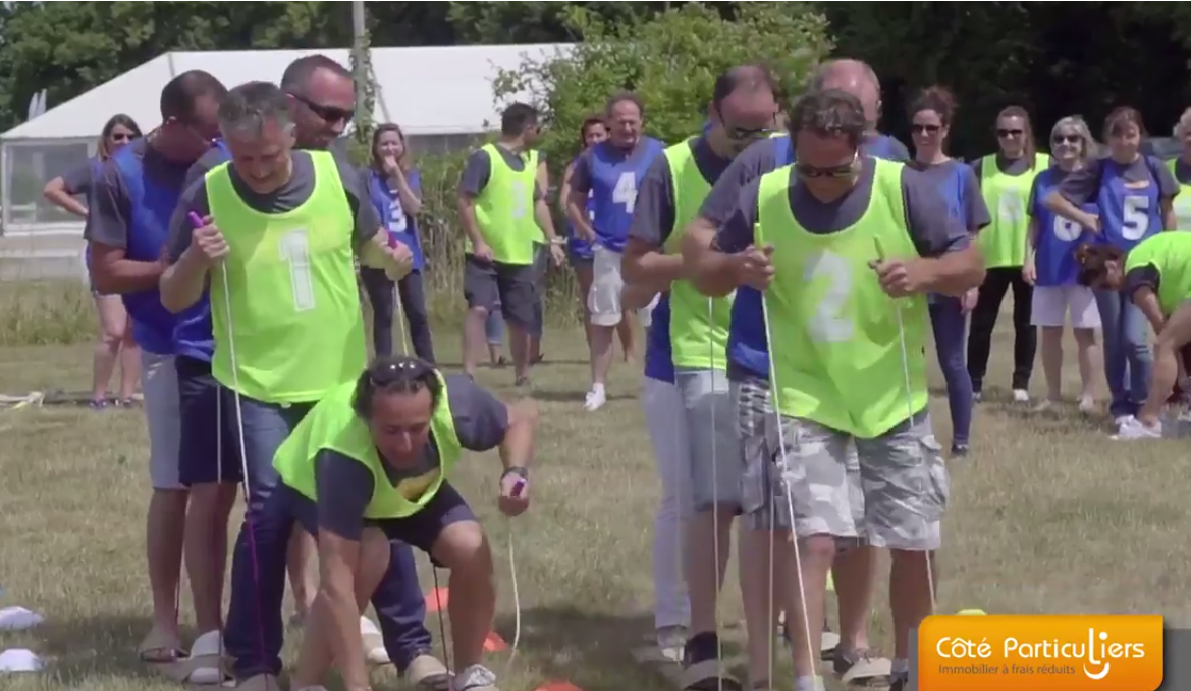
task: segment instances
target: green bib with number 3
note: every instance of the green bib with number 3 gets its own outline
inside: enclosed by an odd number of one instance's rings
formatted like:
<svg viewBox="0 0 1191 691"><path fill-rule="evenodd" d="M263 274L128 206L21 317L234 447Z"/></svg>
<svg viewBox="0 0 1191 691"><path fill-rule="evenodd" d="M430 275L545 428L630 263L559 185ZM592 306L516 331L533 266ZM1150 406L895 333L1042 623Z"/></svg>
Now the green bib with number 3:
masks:
<svg viewBox="0 0 1191 691"><path fill-rule="evenodd" d="M764 295L770 334L770 350L776 406L781 415L806 419L865 440L879 437L928 405L925 348L927 321L926 296L914 296L894 301L884 293L869 262L877 258L877 242L887 259L912 258L919 256L908 230L901 178L903 164L876 159L872 194L866 211L854 225L833 233L815 234L805 229L794 216L789 201L791 165L764 175L760 184L755 244L773 246L774 281ZM898 313L901 306L908 370L904 367Z"/></svg>
<svg viewBox="0 0 1191 691"><path fill-rule="evenodd" d="M438 374L442 391L430 422L431 435L439 457L438 468L423 476L404 480L395 486L389 478L372 438L367 422L357 415L352 404L357 384L353 381L343 384L314 406L278 449L274 457L273 464L281 480L288 486L313 501L317 501L316 458L322 450L330 450L358 461L369 469L374 479L373 495L364 512L365 518L374 520L404 518L417 513L433 498L463 453L463 448L457 437L444 380Z"/></svg>
<svg viewBox="0 0 1191 691"><path fill-rule="evenodd" d="M489 154L490 172L488 181L475 203L477 226L486 244L491 248L494 262L512 265L533 265L535 242L541 242L543 234L534 217L534 197L537 167L537 152L531 151L526 154L524 170L516 171L509 166L495 144L488 144L481 148ZM474 253L473 245L469 237L466 242L466 253Z"/></svg>
<svg viewBox="0 0 1191 691"><path fill-rule="evenodd" d="M700 293L688 280L676 280L670 286L670 332L673 364L677 367L722 370L726 368L726 348L733 295L711 300ZM686 225L695 219L704 200L711 190L711 185L704 177L693 155L691 140L667 148L664 152L670 172L674 206L674 225L665 242L665 251L670 254L681 254L680 248Z"/></svg>
<svg viewBox="0 0 1191 691"><path fill-rule="evenodd" d="M270 403L317 402L343 382L354 380L365 367L367 355L364 325L354 263L354 217L331 152L310 151L315 173L315 187L308 201L293 210L272 215L258 211L243 202L232 185L228 163L207 173L206 185L210 211L230 250L221 267L212 269L210 297L215 347L211 371L221 384L251 398ZM224 292L223 270L226 274L228 293ZM230 297L230 340L228 306Z"/></svg>
<svg viewBox="0 0 1191 691"><path fill-rule="evenodd" d="M995 154L986 156L981 160L981 191L990 216L990 224L979 231L977 242L984 257L987 268L1024 267L1026 257L1025 244L1029 228L1028 206L1030 193L1034 180L1038 174L1047 169L1049 158L1046 154L1037 153L1034 169L1021 175L1013 176L1002 173L997 166Z"/></svg>
<svg viewBox="0 0 1191 691"><path fill-rule="evenodd" d="M1152 267L1159 274L1157 296L1160 308L1164 316L1168 318L1185 302L1191 299L1191 233L1177 232L1161 232L1142 241L1128 253L1123 270L1125 274L1135 269L1147 266Z"/></svg>

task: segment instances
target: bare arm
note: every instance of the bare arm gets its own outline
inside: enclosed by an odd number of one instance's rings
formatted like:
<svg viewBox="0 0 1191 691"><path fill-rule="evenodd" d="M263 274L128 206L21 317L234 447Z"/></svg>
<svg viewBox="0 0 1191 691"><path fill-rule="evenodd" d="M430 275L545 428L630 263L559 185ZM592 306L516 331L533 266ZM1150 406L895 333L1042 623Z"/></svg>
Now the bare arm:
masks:
<svg viewBox="0 0 1191 691"><path fill-rule="evenodd" d="M548 244L553 245L557 244L558 237L553 224L553 219L550 212L549 207L544 198L538 199L535 203L535 219L539 227L542 229Z"/></svg>
<svg viewBox="0 0 1191 691"><path fill-rule="evenodd" d="M1162 197L1160 200L1160 208L1163 227L1164 231L1178 230L1178 220L1174 210L1173 198L1169 197Z"/></svg>
<svg viewBox="0 0 1191 691"><path fill-rule="evenodd" d="M209 273L208 264L200 251L190 247L185 250L177 262L165 269L158 280L162 305L172 313L179 313L192 306L200 300L206 287Z"/></svg>
<svg viewBox="0 0 1191 691"><path fill-rule="evenodd" d="M465 232L475 248L487 245L480 232L476 218L475 205L475 200L466 194L457 194L457 211L460 222Z"/></svg>
<svg viewBox="0 0 1191 691"><path fill-rule="evenodd" d="M574 167L573 162L565 167L558 197L558 210L566 217L568 217L568 201L571 194L571 179Z"/></svg>
<svg viewBox="0 0 1191 691"><path fill-rule="evenodd" d="M360 624L361 610L357 601L355 589L356 576L360 570L361 541L346 539L328 530L320 530L318 540L320 571L320 585L314 606L324 609L322 623L329 628L331 648L346 689L366 689L371 686L365 662Z"/></svg>
<svg viewBox="0 0 1191 691"><path fill-rule="evenodd" d="M1082 210L1065 197L1057 190L1052 190L1042 200L1043 206L1052 212L1099 233L1098 218Z"/></svg>
<svg viewBox="0 0 1191 691"><path fill-rule="evenodd" d="M72 197L66 190L65 179L61 175L48 182L43 191L43 196L51 203L68 212L85 219L88 214L88 208Z"/></svg>
<svg viewBox="0 0 1191 691"><path fill-rule="evenodd" d="M151 290L157 286L166 266L163 261L144 262L127 259L123 248L114 247L91 241L91 272L98 291L102 293L115 294L126 294Z"/></svg>
<svg viewBox="0 0 1191 691"><path fill-rule="evenodd" d="M396 175L392 178L396 184L396 189L401 203L402 209L405 213L411 216L415 216L421 211L423 204L422 200L418 194L413 190L408 181L404 172L398 166Z"/></svg>
<svg viewBox="0 0 1191 691"><path fill-rule="evenodd" d="M924 258L920 260L931 263L930 279L926 288L926 292L933 292L955 297L962 297L968 290L979 287L983 282L985 275L984 257L977 247L973 245L964 249L944 254L936 258Z"/></svg>
<svg viewBox="0 0 1191 691"><path fill-rule="evenodd" d="M623 286L621 293L621 303L625 308L632 309L643 309L649 305L658 294L659 292L652 287L641 283L628 283Z"/></svg>
<svg viewBox="0 0 1191 691"><path fill-rule="evenodd" d="M1155 338L1154 351L1154 360L1148 398L1138 415L1139 420L1145 424L1152 425L1156 422L1178 379L1179 373L1179 351L1191 341L1191 302L1184 302L1170 317Z"/></svg>
<svg viewBox="0 0 1191 691"><path fill-rule="evenodd" d="M1148 286L1141 286L1133 293L1132 298L1133 303L1143 312L1150 324L1156 334L1161 332L1165 326L1166 320L1161 310L1157 297L1152 289Z"/></svg>
<svg viewBox="0 0 1191 691"><path fill-rule="evenodd" d="M586 207L587 203L587 194L575 190L571 190L566 200L566 216L571 222L577 234L589 241L594 240L596 234L588 216Z"/></svg>
<svg viewBox="0 0 1191 691"><path fill-rule="evenodd" d="M622 270L626 283L638 283L651 288L654 293L666 290L671 282L685 278L683 254L667 255L637 237L629 237L622 261Z"/></svg>
<svg viewBox="0 0 1191 691"><path fill-rule="evenodd" d="M527 399L507 405L508 413L508 425L499 448L499 452L503 468L517 467L526 468L533 456L535 444L534 440L539 416L538 405L531 399Z"/></svg>
<svg viewBox="0 0 1191 691"><path fill-rule="evenodd" d="M735 265L731 255L723 253L714 248L716 229L710 222L699 216L687 226L682 244L682 253L687 269L687 277L700 293L713 297L725 297L738 287Z"/></svg>

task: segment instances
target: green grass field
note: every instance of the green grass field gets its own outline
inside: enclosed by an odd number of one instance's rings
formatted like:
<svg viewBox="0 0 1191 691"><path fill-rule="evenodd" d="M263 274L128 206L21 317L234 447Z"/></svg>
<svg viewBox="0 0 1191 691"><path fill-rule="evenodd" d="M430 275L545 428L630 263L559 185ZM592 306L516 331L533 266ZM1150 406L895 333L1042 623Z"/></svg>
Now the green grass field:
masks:
<svg viewBox="0 0 1191 691"><path fill-rule="evenodd" d="M984 402L977 411L972 456L951 464L953 491L939 563L939 612L979 608L991 613L1162 613L1172 627L1187 625L1191 611L1181 587L1191 575L1191 566L1179 545L1191 514L1179 441L1121 445L1108 441L1103 420L1087 421L1072 409L1042 415L1014 406L996 385L1009 383L1011 334L998 332ZM523 612L523 631L517 658L500 684L503 691L533 691L549 680L567 680L584 691L660 691L669 687L655 671L642 668L630 654L652 630L650 542L658 483L638 401L640 371L618 362L609 389L612 401L596 414L581 410L588 379L585 350L578 329L547 334L548 362L534 372L542 413L531 512L515 522L515 550ZM144 563L144 511L148 495L145 430L142 412L49 407L0 412L0 589L0 606L21 605L46 615L46 624L31 632L0 635L0 648L29 647L48 660L47 672L0 681L0 687L17 691L73 689L92 691L147 691L178 687L138 662L134 648L148 629L149 604ZM89 385L90 351L83 346L0 347L0 394L53 389L83 390ZM512 642L513 606L505 548L510 525L494 509L498 458L474 455L458 469L458 484L482 517L495 545L500 590L497 632ZM731 575L723 613L729 650L739 663L741 606ZM882 584L870 628L878 650L888 655L892 647ZM483 370L481 382L512 397L512 371ZM932 404L940 441L950 442L946 400L937 389ZM458 362L458 336L444 328L435 334L444 362ZM781 654L777 686L793 688L786 653ZM382 668L374 678L378 689L401 688ZM1074 345L1068 347L1069 393L1075 393ZM490 665L501 675L508 653L493 654ZM188 585L183 584L182 618L190 621ZM423 571L423 591L432 587L429 571ZM290 640L286 658L292 664L296 641ZM1042 391L1040 371L1032 388Z"/></svg>

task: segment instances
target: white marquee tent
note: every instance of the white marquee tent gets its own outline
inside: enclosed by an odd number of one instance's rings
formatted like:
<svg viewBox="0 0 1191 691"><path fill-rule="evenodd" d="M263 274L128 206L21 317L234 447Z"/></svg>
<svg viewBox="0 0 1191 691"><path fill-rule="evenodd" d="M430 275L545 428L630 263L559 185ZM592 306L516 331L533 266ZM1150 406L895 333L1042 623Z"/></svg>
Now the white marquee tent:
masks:
<svg viewBox="0 0 1191 691"><path fill-rule="evenodd" d="M205 69L230 87L250 80L278 81L288 63L303 55L321 52L348 68L350 49L203 52L173 52L164 54L36 117L0 135L0 168L3 172L0 199L3 211L0 235L82 234L83 222L46 203L40 194L46 181L85 161L94 151L103 124L113 113L128 113L146 133L160 123L159 96L161 88L176 75L191 69ZM571 44L535 44L527 45L373 48L370 55L377 96L374 119L399 123L415 149L433 152L463 148L498 122L500 105L493 100L492 81L501 69L516 69L526 58L538 60L567 54Z"/></svg>

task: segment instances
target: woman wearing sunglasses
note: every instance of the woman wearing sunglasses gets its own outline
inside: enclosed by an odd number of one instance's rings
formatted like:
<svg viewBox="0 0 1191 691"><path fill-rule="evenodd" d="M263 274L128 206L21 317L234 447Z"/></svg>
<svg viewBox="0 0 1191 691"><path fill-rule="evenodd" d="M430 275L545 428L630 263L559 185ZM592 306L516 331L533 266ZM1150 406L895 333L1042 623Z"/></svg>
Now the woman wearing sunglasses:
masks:
<svg viewBox="0 0 1191 691"><path fill-rule="evenodd" d="M108 394L109 382L119 359L121 373L118 396L113 402L118 406L130 405L140 377L140 351L132 337L131 327L120 295L104 295L96 289L93 279L89 279L100 325L99 341L95 344L93 363L93 385L90 405L91 409L102 409L109 405ZM85 219L89 218L90 194L94 181L98 178L104 164L116 151L142 135L139 126L132 118L124 114L117 114L110 118L102 129L96 155L83 164L48 182L43 191L44 197L51 203L67 212ZM85 259L90 277L90 250L88 246ZM75 195L83 195L89 202L84 204L75 199Z"/></svg>
<svg viewBox="0 0 1191 691"><path fill-rule="evenodd" d="M366 266L361 266L360 275L373 309L373 338L376 355L393 355L392 331L394 312L394 291L396 287L414 351L418 357L433 363L434 356L422 275L425 260L418 233L416 217L422 207L421 175L418 169L413 165L400 127L392 122L377 126L372 143L372 162L366 171L371 200L391 238L408 246L413 253L413 270L396 283L388 279L383 269Z"/></svg>
<svg viewBox="0 0 1191 691"><path fill-rule="evenodd" d="M1063 330L1069 313L1076 345L1081 384L1079 410L1086 414L1094 410L1093 362L1096 349L1095 330L1101 325L1093 291L1077 282L1079 267L1076 258L1076 248L1094 239L1088 229L1052 212L1043 205L1043 200L1068 177L1085 167L1089 159L1095 156L1096 144L1084 120L1078 116L1069 116L1058 121L1051 130L1050 141L1054 164L1036 177L1029 202L1030 229L1027 244L1027 261L1022 273L1025 281L1033 286L1032 324L1041 329L1041 360L1047 386L1047 398L1039 408L1044 409L1062 401ZM1095 205L1085 205L1084 210L1094 215Z"/></svg>
<svg viewBox="0 0 1191 691"><path fill-rule="evenodd" d="M924 91L913 103L910 110L912 137L915 148L915 158L911 165L922 172L940 192L950 212L974 235L990 223L989 212L981 193L979 183L971 167L946 155L944 148L955 111L954 97L945 88L933 87ZM968 453L972 418L973 400L972 381L965 363L965 339L967 328L967 317L977 302L977 290L973 289L959 298L935 294L928 295L930 316L939 364L947 384L953 431L951 450L952 456L964 456Z"/></svg>
<svg viewBox="0 0 1191 691"><path fill-rule="evenodd" d="M1049 192L1043 202L1052 212L1086 228L1096 235L1097 242L1127 253L1148 237L1177 226L1172 202L1181 189L1168 168L1157 159L1140 153L1140 144L1145 132L1140 113L1126 105L1112 111L1105 120L1103 134L1110 151L1109 158L1089 160L1086 166L1066 178L1057 190ZM1131 423L1148 396L1148 383L1152 364L1145 318L1140 309L1119 292L1102 290L1096 292L1096 301L1102 326L1105 375L1112 395L1110 410L1118 429ZM1086 204L1095 204L1096 214L1080 208Z"/></svg>
<svg viewBox="0 0 1191 691"><path fill-rule="evenodd" d="M968 365L976 401L980 400L989 357L992 335L1003 300L1011 288L1013 293L1014 365L1012 380L1013 400L1019 403L1029 402L1028 388L1036 350L1036 334L1031 322L1032 287L1022 277L1029 223L1026 211L1030 192L1035 176L1048 166L1048 155L1037 152L1029 114L1022 107L1013 105L998 113L995 127L999 150L974 162L973 167L981 186L982 195L991 215L991 223L979 234L979 246L985 258L987 273L972 315L968 348Z"/></svg>
<svg viewBox="0 0 1191 691"><path fill-rule="evenodd" d="M1167 162L1169 168L1180 185L1181 193L1174 201L1174 208L1178 229L1183 230L1191 230L1191 176L1191 107L1183 112L1172 134L1180 141L1182 148L1180 156Z"/></svg>
<svg viewBox="0 0 1191 691"><path fill-rule="evenodd" d="M496 595L493 582L493 558L485 533L468 504L451 485L451 472L467 451L482 452L498 449L502 467L497 504L504 516L519 516L529 507L527 466L533 454L538 410L531 400L508 406L463 375L444 376L426 362L409 357L379 358L356 381L346 382L315 406L277 451L274 463L282 482L266 502L258 529L271 531L266 544L277 546L261 566L274 593L284 587L284 547L287 535L297 523L317 537L322 581L310 613L292 687L297 689L318 688L335 659L346 689L369 689L369 678L363 654L359 618L388 567L391 540L399 540L423 550L449 572L451 640L456 673L451 688L462 691L497 691L495 675L482 664L484 644L493 622Z"/></svg>

